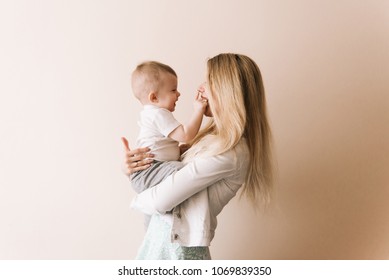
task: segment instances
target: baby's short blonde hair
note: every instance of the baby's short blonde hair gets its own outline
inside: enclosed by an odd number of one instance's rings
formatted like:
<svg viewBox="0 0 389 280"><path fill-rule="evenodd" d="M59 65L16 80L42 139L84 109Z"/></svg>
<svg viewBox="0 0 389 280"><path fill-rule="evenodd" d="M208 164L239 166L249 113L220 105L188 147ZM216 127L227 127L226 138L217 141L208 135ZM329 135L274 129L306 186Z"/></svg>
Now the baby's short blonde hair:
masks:
<svg viewBox="0 0 389 280"><path fill-rule="evenodd" d="M132 74L132 89L135 97L142 102L147 98L148 94L153 91L158 91L160 84L160 73L169 73L177 77L176 72L169 66L165 64L155 61L147 61L138 65Z"/></svg>

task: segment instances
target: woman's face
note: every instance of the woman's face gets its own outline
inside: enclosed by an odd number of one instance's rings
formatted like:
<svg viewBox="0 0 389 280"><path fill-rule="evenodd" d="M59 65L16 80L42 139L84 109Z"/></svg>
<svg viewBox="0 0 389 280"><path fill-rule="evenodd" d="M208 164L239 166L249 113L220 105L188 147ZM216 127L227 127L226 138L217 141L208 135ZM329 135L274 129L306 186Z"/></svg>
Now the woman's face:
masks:
<svg viewBox="0 0 389 280"><path fill-rule="evenodd" d="M202 98L204 98L208 100L208 105L207 105L205 110L204 115L208 117L213 117L213 115L209 105L209 98L211 93L209 87L208 88L208 83L205 82L199 86L198 90L201 94Z"/></svg>

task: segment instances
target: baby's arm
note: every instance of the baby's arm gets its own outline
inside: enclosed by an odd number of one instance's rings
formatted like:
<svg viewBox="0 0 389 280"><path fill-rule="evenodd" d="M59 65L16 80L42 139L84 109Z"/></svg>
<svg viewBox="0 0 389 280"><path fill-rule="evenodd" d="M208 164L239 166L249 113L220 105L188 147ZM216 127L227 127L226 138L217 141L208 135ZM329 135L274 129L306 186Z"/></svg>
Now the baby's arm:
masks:
<svg viewBox="0 0 389 280"><path fill-rule="evenodd" d="M168 135L168 137L179 142L187 143L194 139L198 132L200 128L204 112L207 105L207 100L201 97L201 93L197 93L194 103L194 111L188 123L179 126Z"/></svg>

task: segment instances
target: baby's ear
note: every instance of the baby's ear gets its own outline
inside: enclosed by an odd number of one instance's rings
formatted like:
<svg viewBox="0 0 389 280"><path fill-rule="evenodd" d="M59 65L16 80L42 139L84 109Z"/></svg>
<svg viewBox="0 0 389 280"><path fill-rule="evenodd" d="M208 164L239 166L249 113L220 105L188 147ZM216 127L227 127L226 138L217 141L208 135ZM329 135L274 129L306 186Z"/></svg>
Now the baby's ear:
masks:
<svg viewBox="0 0 389 280"><path fill-rule="evenodd" d="M152 103L157 103L158 101L157 93L155 92L150 92L148 96L149 101Z"/></svg>

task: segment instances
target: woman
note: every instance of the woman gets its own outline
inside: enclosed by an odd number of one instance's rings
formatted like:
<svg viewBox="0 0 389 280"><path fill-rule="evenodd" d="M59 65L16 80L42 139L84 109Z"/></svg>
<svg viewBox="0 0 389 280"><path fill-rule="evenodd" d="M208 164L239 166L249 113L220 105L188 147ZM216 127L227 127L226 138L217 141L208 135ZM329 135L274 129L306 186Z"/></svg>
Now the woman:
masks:
<svg viewBox="0 0 389 280"><path fill-rule="evenodd" d="M271 160L271 134L267 116L265 96L260 70L254 61L247 56L236 54L221 54L208 60L207 65L207 81L199 89L203 97L209 100L205 115L213 118L210 122L198 135L194 140L191 147L183 156L184 167L161 182L136 196L132 206L136 209L153 216L142 246L138 254L138 259L210 259L208 247L214 236L217 222L216 218L223 208L236 194L240 187L243 187L243 193L257 206L259 200L266 203L270 198L273 178ZM147 149L138 149L130 151L128 147L126 155L127 174L149 167Z"/></svg>

